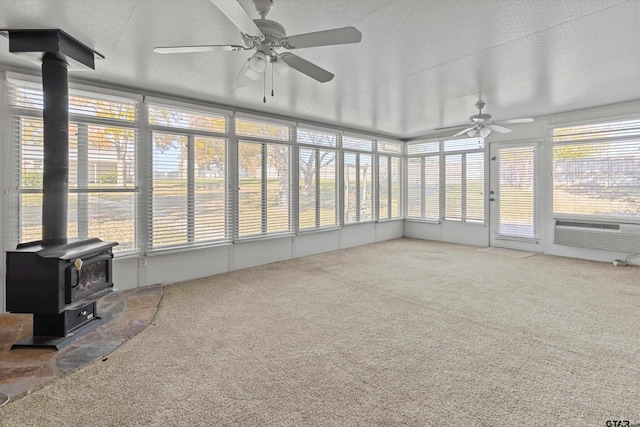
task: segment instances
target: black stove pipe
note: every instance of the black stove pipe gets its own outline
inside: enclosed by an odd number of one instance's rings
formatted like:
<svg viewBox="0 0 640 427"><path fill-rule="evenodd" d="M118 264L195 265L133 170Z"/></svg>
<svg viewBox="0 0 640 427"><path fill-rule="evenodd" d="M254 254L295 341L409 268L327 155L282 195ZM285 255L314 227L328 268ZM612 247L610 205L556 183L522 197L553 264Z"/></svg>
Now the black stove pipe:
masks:
<svg viewBox="0 0 640 427"><path fill-rule="evenodd" d="M63 56L55 53L46 53L42 59L42 74L44 105L43 112L44 146L42 225L42 245L67 244L68 181L69 175L69 150L68 75L68 64Z"/></svg>

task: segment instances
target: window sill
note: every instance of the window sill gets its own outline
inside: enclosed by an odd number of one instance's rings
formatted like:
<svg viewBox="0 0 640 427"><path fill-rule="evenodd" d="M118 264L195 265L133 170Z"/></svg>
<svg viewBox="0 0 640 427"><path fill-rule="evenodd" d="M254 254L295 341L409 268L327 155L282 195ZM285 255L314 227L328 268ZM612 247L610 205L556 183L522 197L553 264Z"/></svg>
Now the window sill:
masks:
<svg viewBox="0 0 640 427"><path fill-rule="evenodd" d="M173 246L164 248L159 248L150 250L145 254L140 256L147 256L151 257L156 256L174 253L178 253L204 249L213 248L230 245L232 243L226 240L225 241L211 242L204 243L191 245Z"/></svg>
<svg viewBox="0 0 640 427"><path fill-rule="evenodd" d="M409 222L426 224L437 225L441 224L441 221L437 220L418 219L416 218L404 218L405 222Z"/></svg>
<svg viewBox="0 0 640 427"><path fill-rule="evenodd" d="M296 233L296 236L301 236L313 234L321 233L325 232L338 231L342 229L342 227L338 226L332 226L328 227L312 228L300 230Z"/></svg>
<svg viewBox="0 0 640 427"><path fill-rule="evenodd" d="M239 238L232 242L234 244L239 244L260 241L278 239L287 238L291 238L296 235L291 232L284 233L271 234L251 236Z"/></svg>

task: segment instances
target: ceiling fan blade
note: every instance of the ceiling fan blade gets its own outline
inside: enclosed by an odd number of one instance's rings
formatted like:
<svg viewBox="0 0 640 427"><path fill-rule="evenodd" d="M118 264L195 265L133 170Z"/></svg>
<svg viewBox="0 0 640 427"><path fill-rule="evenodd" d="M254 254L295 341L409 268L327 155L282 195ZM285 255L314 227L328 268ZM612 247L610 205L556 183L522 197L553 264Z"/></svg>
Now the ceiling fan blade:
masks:
<svg viewBox="0 0 640 427"><path fill-rule="evenodd" d="M468 126L468 124L464 124L460 125L456 125L454 126L442 127L436 128L433 130L445 130L452 129L461 128L465 126Z"/></svg>
<svg viewBox="0 0 640 427"><path fill-rule="evenodd" d="M158 47L154 48L154 53L164 54L187 53L211 52L214 51L234 51L247 50L243 46L237 45L201 45L197 46L182 46L162 47Z"/></svg>
<svg viewBox="0 0 640 427"><path fill-rule="evenodd" d="M292 68L322 83L327 82L333 79L334 75L328 71L300 57L290 53L285 53L277 57L281 59Z"/></svg>
<svg viewBox="0 0 640 427"><path fill-rule="evenodd" d="M517 119L502 120L498 121L501 123L504 124L510 124L525 123L529 123L534 122L534 119L532 118L515 118Z"/></svg>
<svg viewBox="0 0 640 427"><path fill-rule="evenodd" d="M362 40L362 35L355 27L345 27L341 28L302 34L286 37L281 40L286 43L282 46L289 49L305 48L310 47L345 44L354 43L358 43Z"/></svg>
<svg viewBox="0 0 640 427"><path fill-rule="evenodd" d="M265 37L259 29L255 23L242 7L236 0L210 0L241 32L247 35L260 38Z"/></svg>
<svg viewBox="0 0 640 427"><path fill-rule="evenodd" d="M474 129L474 127L469 127L453 135L453 137L456 137L464 134L468 132L469 131Z"/></svg>
<svg viewBox="0 0 640 427"><path fill-rule="evenodd" d="M492 125L488 125L487 127L492 130L501 133L508 133L512 131L511 129L500 126L495 124L490 124Z"/></svg>

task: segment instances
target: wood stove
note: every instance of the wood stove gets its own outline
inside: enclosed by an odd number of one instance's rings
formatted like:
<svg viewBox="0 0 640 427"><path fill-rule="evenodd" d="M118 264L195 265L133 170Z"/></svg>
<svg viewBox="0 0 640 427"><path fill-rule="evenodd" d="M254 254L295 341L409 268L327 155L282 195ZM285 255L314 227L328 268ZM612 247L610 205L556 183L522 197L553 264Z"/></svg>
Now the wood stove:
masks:
<svg viewBox="0 0 640 427"><path fill-rule="evenodd" d="M74 331L97 319L96 308L96 299L112 291L112 248L116 243L102 241L98 239L88 239L60 245L44 246L41 241L20 244L14 251L7 251L7 307L10 312L34 314L34 337L65 337ZM41 339L36 341L45 342L49 339Z"/></svg>
<svg viewBox="0 0 640 427"><path fill-rule="evenodd" d="M15 250L7 251L7 273L6 282L8 311L19 313L34 313L34 336L13 346L45 346L59 349L81 336L80 331L86 331L100 319L96 313L96 299L112 290L112 248L118 243L89 239L69 242L67 238L67 220L69 152L68 133L69 124L67 75L69 65L94 68L94 57L97 53L59 29L47 30L8 30L10 51L19 54L25 54L42 62L44 140L43 145L43 179L42 240L18 245Z"/></svg>

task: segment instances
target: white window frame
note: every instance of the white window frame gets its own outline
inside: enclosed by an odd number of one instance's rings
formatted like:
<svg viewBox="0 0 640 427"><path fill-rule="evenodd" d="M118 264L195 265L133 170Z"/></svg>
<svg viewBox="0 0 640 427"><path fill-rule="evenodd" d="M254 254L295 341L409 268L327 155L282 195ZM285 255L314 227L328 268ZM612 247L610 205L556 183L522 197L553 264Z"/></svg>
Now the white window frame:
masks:
<svg viewBox="0 0 640 427"><path fill-rule="evenodd" d="M296 132L295 126L290 122L282 120L273 120L267 117L248 114L237 114L232 118L233 122L234 135L233 139L235 147L235 168L233 172L235 176L234 206L233 242L240 242L268 238L293 235L295 231L294 202L294 197L298 195L292 191L292 183L294 178L294 168L297 177L297 168L294 164L294 153L296 148L293 142ZM238 148L240 143L250 143L261 144L261 192L262 208L261 213L262 233L240 236L239 231L239 216L240 212L239 197L240 186L239 179L239 163ZM288 162L288 231L267 232L268 222L266 202L268 198L267 186L264 180L268 166L268 145L281 145L289 147ZM289 141L250 136L238 135L236 131L237 120L243 119L281 126L289 127Z"/></svg>
<svg viewBox="0 0 640 427"><path fill-rule="evenodd" d="M77 194L77 217L78 238L88 238L88 206L85 196L92 193L111 193L132 194L135 199L133 225L132 248L121 250L118 246L114 247L114 256L120 257L138 253L142 250L138 234L139 223L136 219L139 215L138 195L140 191L140 181L138 163L138 151L140 144L140 96L123 92L90 87L69 82L69 96L89 97L101 100L132 103L136 111L136 118L132 121L120 120L74 113L69 112L69 124L78 125L78 166L76 172L78 176L78 187L69 189L69 195ZM133 174L135 179L133 187L107 187L96 189L88 187L88 170L86 166L88 141L88 133L81 131L90 125L124 128L135 130L133 153L135 157ZM7 101L7 136L9 157L20 156L20 141L15 140L10 131L17 117L25 117L42 120L42 109L17 107L10 105L8 85L31 87L42 94L41 79L38 77L7 72L3 80L3 87L7 87L6 97ZM21 162L11 162L6 169L10 173L4 177L11 181L11 187L15 189L9 204L12 213L6 214L6 227L12 237L4 243L13 246L22 241L21 230L20 195L25 194L42 194L42 188L21 188L19 180L22 166ZM85 159L85 167L80 167L80 159Z"/></svg>
<svg viewBox="0 0 640 427"><path fill-rule="evenodd" d="M298 188L300 179L300 164L299 157L300 151L304 149L313 151L315 158L315 217L315 226L302 228L300 224L300 201L299 190L296 195L295 202L296 222L295 227L297 234L301 234L339 228L341 223L340 214L341 211L339 193L340 194L340 155L339 145L340 137L338 132L313 126L309 127L298 124L294 131L296 135L296 160L293 164L296 170L296 183L295 188ZM334 156L334 193L335 215L334 224L325 226L321 225L320 215L321 195L320 189L321 185L321 176L322 168L320 155L320 151L333 152ZM300 129L315 131L335 135L336 139L336 144L332 146L301 143L297 138L297 134Z"/></svg>

